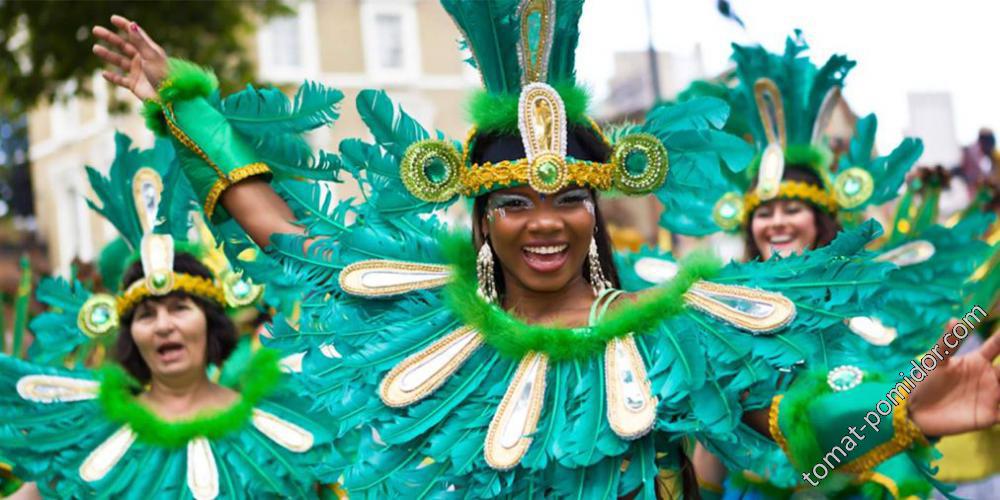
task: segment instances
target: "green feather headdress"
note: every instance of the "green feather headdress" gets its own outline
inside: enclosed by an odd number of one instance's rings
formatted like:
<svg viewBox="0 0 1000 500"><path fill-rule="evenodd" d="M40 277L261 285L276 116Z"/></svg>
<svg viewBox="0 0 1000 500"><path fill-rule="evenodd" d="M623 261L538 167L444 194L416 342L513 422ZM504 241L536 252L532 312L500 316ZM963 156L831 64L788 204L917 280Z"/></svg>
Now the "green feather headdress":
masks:
<svg viewBox="0 0 1000 500"><path fill-rule="evenodd" d="M527 185L542 193L552 193L572 184L600 190L616 189L627 194L649 193L663 183L669 165L665 144L652 134L634 134L612 145L586 113L588 93L575 83L575 52L579 36L578 24L584 0L487 0L479 1L445 0L441 2L460 30L473 57L468 61L479 70L484 88L471 96L469 109L473 126L461 150L444 140L424 140L409 147L401 163L401 177L410 193L423 200L436 203L450 200L458 194L473 197L510 186Z"/></svg>
<svg viewBox="0 0 1000 500"><path fill-rule="evenodd" d="M754 144L757 153L747 169L725 177L730 187L717 197L710 214L697 224L687 223L678 231L685 234L704 235L720 230L739 232L757 206L771 199L797 199L806 201L838 217L843 224L852 226L866 207L885 203L894 197L908 170L923 152L920 140L906 139L887 156L875 156L873 143L878 122L873 114L857 120L849 150L836 161L826 142L824 132L840 99L840 91L855 62L842 55L831 56L822 66L816 66L803 53L809 48L797 30L786 42L784 54L770 54L763 47L733 45L735 69L729 77L737 79L735 84L697 82L681 96L711 95L724 98L731 106L733 114L727 129L739 133ZM785 179L786 166L813 173L820 180L819 184Z"/></svg>

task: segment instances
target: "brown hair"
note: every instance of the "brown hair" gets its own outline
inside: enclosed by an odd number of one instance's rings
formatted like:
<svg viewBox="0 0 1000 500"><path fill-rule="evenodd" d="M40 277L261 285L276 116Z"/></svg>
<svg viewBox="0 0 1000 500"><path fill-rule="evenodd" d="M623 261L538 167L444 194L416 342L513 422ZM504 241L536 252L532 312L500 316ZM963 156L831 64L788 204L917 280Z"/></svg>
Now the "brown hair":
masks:
<svg viewBox="0 0 1000 500"><path fill-rule="evenodd" d="M842 229L835 216L810 202L806 202L813 214L815 222L817 237L810 249L820 248L829 244ZM806 167L798 165L788 165L785 170L782 179L785 180L802 182L823 187L820 177L814 172ZM747 218L744 230L744 237L747 261L761 259L761 253L754 240L752 228L753 213L749 213ZM751 190L756 186L756 182L751 186ZM757 207L754 212L762 206L766 203Z"/></svg>
<svg viewBox="0 0 1000 500"><path fill-rule="evenodd" d="M219 304L185 292L175 291L164 296L147 298L143 302L160 300L170 297L188 297L202 310L206 318L206 363L221 366L235 348L237 343L236 327ZM131 333L131 324L136 308L133 308L120 319L121 328L114 349L114 359L132 376L144 384L149 382L151 375L148 365L140 354ZM190 254L176 253L173 268L177 272L213 279L211 271ZM141 262L136 262L124 274L121 290L125 290L131 284L144 277Z"/></svg>

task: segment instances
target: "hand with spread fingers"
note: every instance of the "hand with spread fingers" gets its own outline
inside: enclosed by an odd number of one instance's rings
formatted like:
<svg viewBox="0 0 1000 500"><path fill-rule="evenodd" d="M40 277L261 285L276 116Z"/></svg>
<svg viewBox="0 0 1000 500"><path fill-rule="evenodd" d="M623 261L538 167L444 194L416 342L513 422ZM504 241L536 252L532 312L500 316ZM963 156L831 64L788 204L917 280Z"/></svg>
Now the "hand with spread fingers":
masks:
<svg viewBox="0 0 1000 500"><path fill-rule="evenodd" d="M978 349L962 356L952 357L955 349L946 347L944 341L948 334L935 347L943 358L934 369L928 371L926 379L918 383L908 399L911 418L925 435L932 436L942 436L962 433L989 428L1000 422L1000 366L994 366L993 362L1000 353L1000 335L993 335Z"/></svg>
<svg viewBox="0 0 1000 500"><path fill-rule="evenodd" d="M156 88L167 73L167 56L165 51L143 31L138 24L122 16L115 15L111 17L111 24L120 31L124 36L102 26L95 26L91 31L97 39L105 44L94 43L93 52L107 63L109 68L102 72L103 77L111 83L127 89L141 99L156 99Z"/></svg>

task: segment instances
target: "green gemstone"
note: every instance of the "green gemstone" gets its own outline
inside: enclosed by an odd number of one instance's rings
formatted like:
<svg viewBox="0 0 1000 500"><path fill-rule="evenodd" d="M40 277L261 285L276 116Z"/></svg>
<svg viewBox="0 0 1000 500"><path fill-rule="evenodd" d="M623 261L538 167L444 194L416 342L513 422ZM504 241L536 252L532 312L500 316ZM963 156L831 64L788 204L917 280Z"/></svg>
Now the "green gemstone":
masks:
<svg viewBox="0 0 1000 500"><path fill-rule="evenodd" d="M537 171L538 177L545 185L553 185L558 179L558 167L553 161L547 161L540 164Z"/></svg>
<svg viewBox="0 0 1000 500"><path fill-rule="evenodd" d="M730 219L734 218L737 214L736 207L730 203L726 203L720 206L719 213L722 217L726 219Z"/></svg>
<svg viewBox="0 0 1000 500"><path fill-rule="evenodd" d="M91 312L90 317L91 322L95 325L101 325L107 322L111 319L110 311L108 307L103 305L95 307Z"/></svg>
<svg viewBox="0 0 1000 500"><path fill-rule="evenodd" d="M251 287L246 281L240 280L233 284L232 288L232 292L234 296L241 299L247 297L251 291Z"/></svg>
<svg viewBox="0 0 1000 500"><path fill-rule="evenodd" d="M434 184L440 184L447 180L449 172L448 164L439 156L433 156L424 161L424 174L429 181Z"/></svg>
<svg viewBox="0 0 1000 500"><path fill-rule="evenodd" d="M860 191L861 187L861 183L857 178L853 177L849 177L845 182L843 186L844 192L848 195L852 196L856 194Z"/></svg>
<svg viewBox="0 0 1000 500"><path fill-rule="evenodd" d="M648 168L649 164L649 159L647 154L645 151L637 149L628 153L624 163L625 169L630 176L638 176L644 174Z"/></svg>
<svg viewBox="0 0 1000 500"><path fill-rule="evenodd" d="M157 288L163 287L168 283L168 279L166 275L162 273L158 273L152 276L152 281L153 285Z"/></svg>

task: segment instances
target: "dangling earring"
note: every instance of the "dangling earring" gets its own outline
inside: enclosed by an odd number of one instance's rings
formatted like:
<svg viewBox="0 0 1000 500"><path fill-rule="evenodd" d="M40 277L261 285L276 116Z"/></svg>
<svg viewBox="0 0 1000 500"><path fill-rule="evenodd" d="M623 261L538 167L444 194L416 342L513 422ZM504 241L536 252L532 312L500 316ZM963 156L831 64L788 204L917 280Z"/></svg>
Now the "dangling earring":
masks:
<svg viewBox="0 0 1000 500"><path fill-rule="evenodd" d="M478 295L489 303L496 303L498 298L494 277L494 265L493 252L487 240L480 248L477 257L477 267Z"/></svg>
<svg viewBox="0 0 1000 500"><path fill-rule="evenodd" d="M588 256L590 283L596 296L606 290L612 288L612 284L605 278L600 262L596 240L592 237L590 244Z"/></svg>

